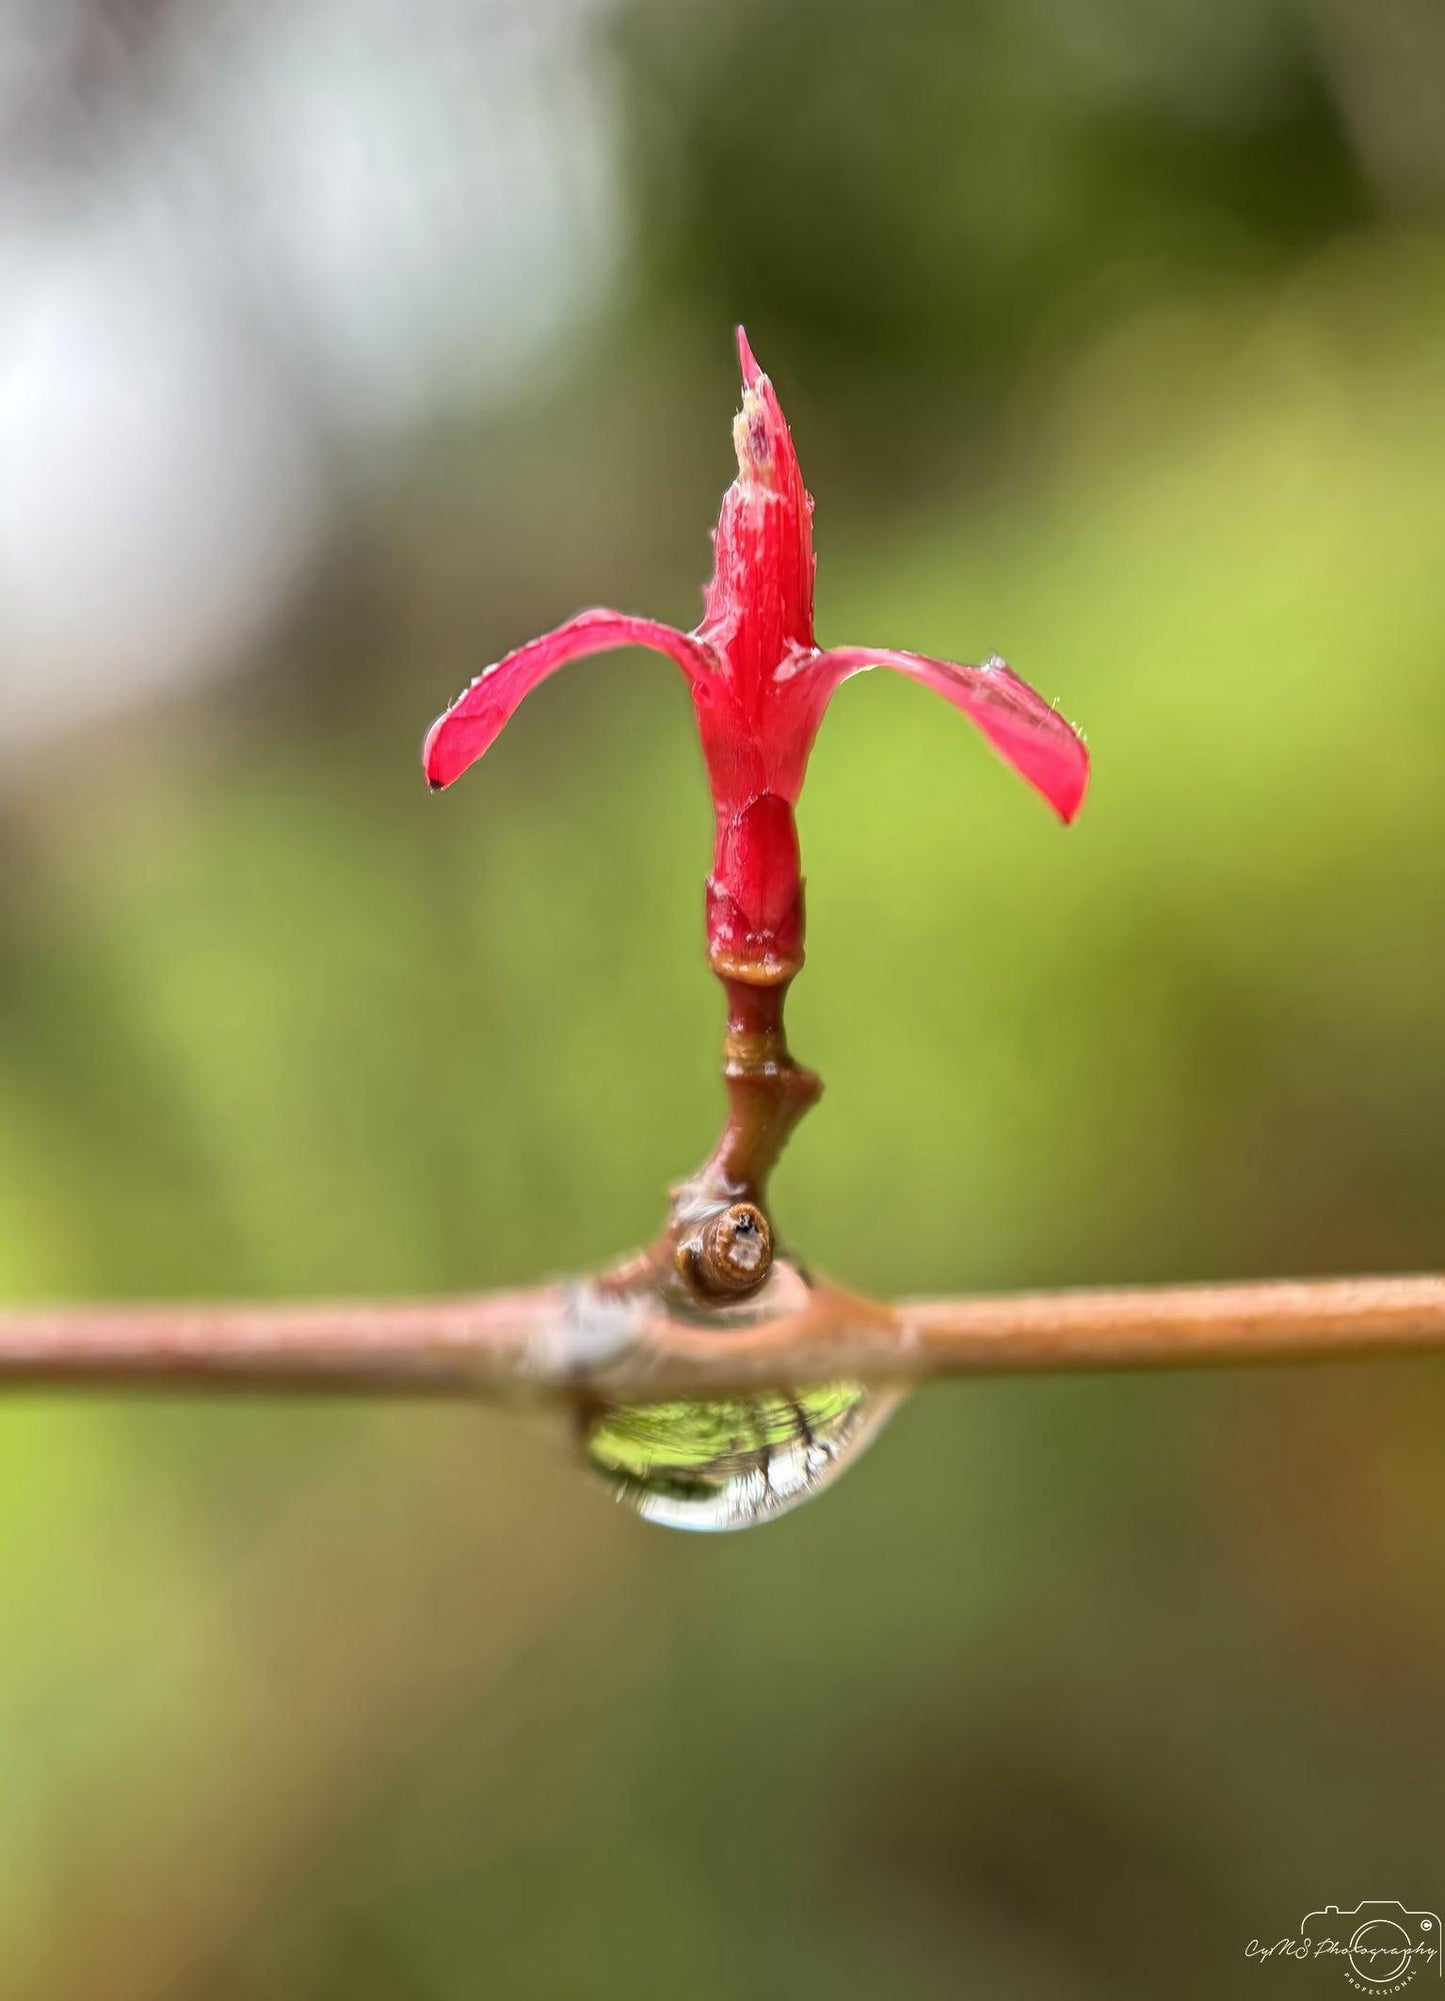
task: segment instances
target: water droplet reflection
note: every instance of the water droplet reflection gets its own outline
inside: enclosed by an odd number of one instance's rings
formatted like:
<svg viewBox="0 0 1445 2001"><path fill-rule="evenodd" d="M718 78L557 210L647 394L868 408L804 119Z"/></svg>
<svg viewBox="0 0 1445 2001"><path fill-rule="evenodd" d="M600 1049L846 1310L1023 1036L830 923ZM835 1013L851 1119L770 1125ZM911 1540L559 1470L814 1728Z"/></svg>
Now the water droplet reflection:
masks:
<svg viewBox="0 0 1445 2001"><path fill-rule="evenodd" d="M715 1533L747 1528L777 1519L828 1486L871 1442L900 1400L898 1392L873 1390L847 1381L787 1393L770 1391L708 1402L682 1401L603 1407L588 1414L581 1445L586 1463L607 1482L619 1502L661 1526ZM754 1299L708 1318L721 1336L796 1306L809 1290L798 1268L779 1260L766 1286Z"/></svg>

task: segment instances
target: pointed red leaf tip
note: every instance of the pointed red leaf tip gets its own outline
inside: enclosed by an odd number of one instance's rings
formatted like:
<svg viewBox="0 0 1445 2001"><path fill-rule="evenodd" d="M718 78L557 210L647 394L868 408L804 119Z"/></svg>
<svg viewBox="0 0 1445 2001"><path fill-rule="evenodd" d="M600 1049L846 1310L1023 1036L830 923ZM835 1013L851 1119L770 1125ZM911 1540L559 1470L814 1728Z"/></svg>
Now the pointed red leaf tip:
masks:
<svg viewBox="0 0 1445 2001"><path fill-rule="evenodd" d="M1089 776L1089 756L1077 731L999 659L973 667L886 648L817 649L813 625L812 506L778 397L740 325L735 332L744 393L734 428L739 474L725 493L715 535L715 565L700 625L691 633L613 611L590 610L505 657L478 677L429 732L422 759L433 789L448 785L489 748L526 694L554 671L579 656L628 645L650 646L681 665L691 687L716 815L714 864L707 899L710 958L723 977L764 984L788 979L803 960L801 874L793 812L822 715L842 680L873 667L889 667L933 689L970 718L997 752L1068 822L1082 805Z"/></svg>
<svg viewBox="0 0 1445 2001"><path fill-rule="evenodd" d="M715 571L705 593L704 619L698 630L712 641L726 661L734 690L753 714L765 703L775 669L794 654L814 649L813 596L815 566L811 531L812 501L805 488L791 433L771 379L761 370L741 325L736 332L744 389L732 432L739 473L724 496L714 537Z"/></svg>
<svg viewBox="0 0 1445 2001"><path fill-rule="evenodd" d="M751 348L745 328L740 323L736 330L737 345L742 377L745 387L754 389L762 372Z"/></svg>

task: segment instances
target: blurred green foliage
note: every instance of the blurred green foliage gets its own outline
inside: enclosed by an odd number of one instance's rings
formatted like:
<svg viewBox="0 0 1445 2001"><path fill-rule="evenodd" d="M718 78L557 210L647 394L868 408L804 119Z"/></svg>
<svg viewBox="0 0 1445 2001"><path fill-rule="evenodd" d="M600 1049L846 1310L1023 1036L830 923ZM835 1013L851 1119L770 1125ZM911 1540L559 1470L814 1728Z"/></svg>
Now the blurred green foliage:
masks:
<svg viewBox="0 0 1445 2001"><path fill-rule="evenodd" d="M709 822L683 690L656 660L608 658L544 686L465 788L428 801L412 757L421 726L482 660L595 595L684 619L727 458L726 322L745 309L789 409L818 502L821 636L978 657L995 646L1089 731L1094 794L1067 837L943 706L884 675L850 685L824 728L802 810L811 953L792 1005L795 1047L829 1082L778 1178L781 1226L820 1268L876 1292L1440 1265L1444 636L1445 242L1437 216L1395 211L1344 116L1323 10L906 6L634 9L608 44L635 118L637 285L568 381L411 448L367 491L295 620L221 692L74 743L8 788L0 845L0 1288L6 1297L411 1291L497 1284L593 1265L641 1238L712 1133L719 1007L699 951ZM1445 1638L1439 1366L953 1387L919 1396L840 1491L767 1533L711 1544L646 1531L573 1474L566 1441L489 1411L14 1403L0 1419L0 1861L3 1992L30 1997L618 1995L635 1992L1063 1996L1232 1993L1249 1939L1289 1933L1308 1909L1382 1894L1439 1910L1442 1789L1432 1750Z"/></svg>

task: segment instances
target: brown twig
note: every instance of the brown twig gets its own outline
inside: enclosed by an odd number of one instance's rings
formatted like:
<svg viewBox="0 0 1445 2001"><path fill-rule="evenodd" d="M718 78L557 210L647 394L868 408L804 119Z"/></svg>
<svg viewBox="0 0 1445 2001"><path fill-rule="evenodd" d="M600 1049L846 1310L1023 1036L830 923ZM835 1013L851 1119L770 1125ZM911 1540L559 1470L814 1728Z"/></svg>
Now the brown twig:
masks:
<svg viewBox="0 0 1445 2001"><path fill-rule="evenodd" d="M823 1286L806 1308L738 1332L666 1319L657 1308L584 1283L429 1302L286 1306L57 1308L0 1314L0 1387L66 1389L90 1386L228 1391L329 1391L630 1400L720 1395L762 1387L793 1387L839 1378L896 1383L975 1374L1279 1363L1445 1351L1445 1276L1417 1276L922 1300L884 1307Z"/></svg>

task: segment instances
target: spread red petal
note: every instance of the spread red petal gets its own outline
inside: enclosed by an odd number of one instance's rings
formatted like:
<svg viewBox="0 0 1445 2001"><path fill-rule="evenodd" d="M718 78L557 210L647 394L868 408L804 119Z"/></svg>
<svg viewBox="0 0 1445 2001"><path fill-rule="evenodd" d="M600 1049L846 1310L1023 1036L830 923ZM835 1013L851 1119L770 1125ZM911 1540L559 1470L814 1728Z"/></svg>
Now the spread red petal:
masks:
<svg viewBox="0 0 1445 2001"><path fill-rule="evenodd" d="M583 612L551 632L519 648L485 670L431 727L423 748L423 762L427 780L435 790L449 785L489 748L526 695L551 673L577 658L629 645L647 646L676 660L695 687L719 671L715 654L705 642L658 622L599 608Z"/></svg>
<svg viewBox="0 0 1445 2001"><path fill-rule="evenodd" d="M1066 824L1074 818L1083 801L1089 777L1089 756L1082 738L1072 725L1001 660L993 658L981 666L956 664L892 649L842 648L818 654L798 668L799 675L824 678L833 688L854 674L880 666L895 669L928 686L970 717L1001 756L1052 806Z"/></svg>

